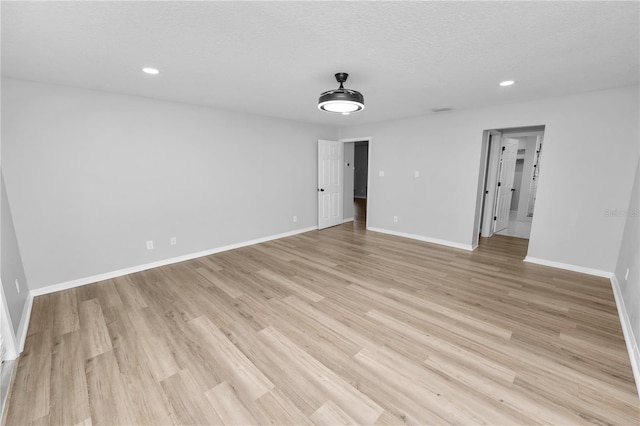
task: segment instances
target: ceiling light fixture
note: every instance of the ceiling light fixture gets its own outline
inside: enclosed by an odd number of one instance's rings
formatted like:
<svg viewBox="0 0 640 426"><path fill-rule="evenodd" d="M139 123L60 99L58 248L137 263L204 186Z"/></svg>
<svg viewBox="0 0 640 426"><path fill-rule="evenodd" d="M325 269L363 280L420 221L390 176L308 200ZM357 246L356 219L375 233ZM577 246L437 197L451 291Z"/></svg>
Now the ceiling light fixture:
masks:
<svg viewBox="0 0 640 426"><path fill-rule="evenodd" d="M340 86L339 88L327 91L320 95L318 103L318 108L323 111L347 115L353 112L361 111L364 107L364 100L363 96L360 92L353 90L344 88L343 84L348 78L348 73L336 73L335 77Z"/></svg>
<svg viewBox="0 0 640 426"><path fill-rule="evenodd" d="M148 67L144 67L146 68L142 68L142 71L147 74L155 75L159 74L159 70L154 68Z"/></svg>
<svg viewBox="0 0 640 426"><path fill-rule="evenodd" d="M514 81L510 80L506 80L508 81L503 81L498 84L503 87L513 85L514 83Z"/></svg>

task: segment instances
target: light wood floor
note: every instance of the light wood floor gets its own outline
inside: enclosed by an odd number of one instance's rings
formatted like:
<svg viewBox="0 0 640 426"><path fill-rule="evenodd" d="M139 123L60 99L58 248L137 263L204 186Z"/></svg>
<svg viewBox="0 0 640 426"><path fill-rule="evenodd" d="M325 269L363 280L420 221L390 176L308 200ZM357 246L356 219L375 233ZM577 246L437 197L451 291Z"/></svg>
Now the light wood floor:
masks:
<svg viewBox="0 0 640 426"><path fill-rule="evenodd" d="M523 263L527 240L494 235L472 253L366 231L347 225L307 233L36 298L24 353L20 358L6 416L6 424L342 424L351 423L368 424L639 424L638 399L609 280Z"/></svg>

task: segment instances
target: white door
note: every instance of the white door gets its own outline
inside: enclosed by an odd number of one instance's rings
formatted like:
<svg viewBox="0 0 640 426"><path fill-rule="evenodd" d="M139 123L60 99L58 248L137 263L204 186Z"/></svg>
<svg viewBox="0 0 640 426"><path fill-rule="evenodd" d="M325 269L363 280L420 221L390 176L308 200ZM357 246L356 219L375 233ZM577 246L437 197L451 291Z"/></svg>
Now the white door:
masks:
<svg viewBox="0 0 640 426"><path fill-rule="evenodd" d="M495 215L495 223L494 232L498 232L508 227L510 208L513 191L513 187L518 146L518 139L503 138L502 149L499 166L499 171L497 193Z"/></svg>
<svg viewBox="0 0 640 426"><path fill-rule="evenodd" d="M319 217L318 229L321 229L341 224L343 208L342 204L343 194L343 172L342 168L343 158L343 143L336 141L318 140L318 219Z"/></svg>
<svg viewBox="0 0 640 426"><path fill-rule="evenodd" d="M496 202L496 194L498 175L498 169L502 139L501 133L492 129L487 136L488 160L486 166L486 182L484 188L485 189L483 205L483 214L481 222L481 235L484 237L491 237L493 231Z"/></svg>

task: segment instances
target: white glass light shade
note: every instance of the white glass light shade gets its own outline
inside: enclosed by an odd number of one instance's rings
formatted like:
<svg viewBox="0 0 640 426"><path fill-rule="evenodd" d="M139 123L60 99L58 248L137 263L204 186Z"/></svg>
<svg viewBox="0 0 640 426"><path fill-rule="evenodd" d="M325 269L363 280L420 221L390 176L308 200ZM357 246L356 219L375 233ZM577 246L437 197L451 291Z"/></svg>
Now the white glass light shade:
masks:
<svg viewBox="0 0 640 426"><path fill-rule="evenodd" d="M325 111L337 113L349 113L358 111L364 109L364 105L360 103L352 101L346 101L342 100L340 101L326 101L318 104L318 108Z"/></svg>

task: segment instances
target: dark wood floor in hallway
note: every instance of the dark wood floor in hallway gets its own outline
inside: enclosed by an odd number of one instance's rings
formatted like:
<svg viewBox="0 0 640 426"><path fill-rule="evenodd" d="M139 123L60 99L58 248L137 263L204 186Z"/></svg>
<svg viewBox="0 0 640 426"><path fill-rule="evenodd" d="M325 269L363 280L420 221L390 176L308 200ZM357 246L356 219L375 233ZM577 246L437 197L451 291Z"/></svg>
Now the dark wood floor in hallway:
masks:
<svg viewBox="0 0 640 426"><path fill-rule="evenodd" d="M474 253L368 231L350 223L142 272L36 298L24 352L19 361L4 423L11 425L36 424L312 424L323 425L350 424L638 424L639 403L610 283L605 279L524 263L527 240L498 236L483 240Z"/></svg>

